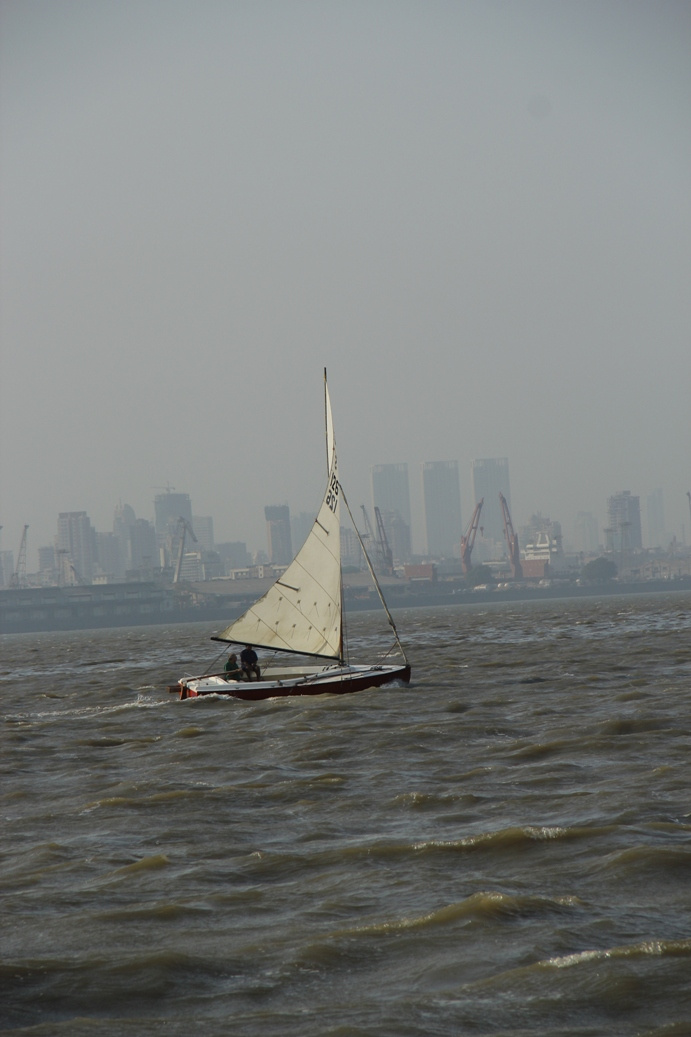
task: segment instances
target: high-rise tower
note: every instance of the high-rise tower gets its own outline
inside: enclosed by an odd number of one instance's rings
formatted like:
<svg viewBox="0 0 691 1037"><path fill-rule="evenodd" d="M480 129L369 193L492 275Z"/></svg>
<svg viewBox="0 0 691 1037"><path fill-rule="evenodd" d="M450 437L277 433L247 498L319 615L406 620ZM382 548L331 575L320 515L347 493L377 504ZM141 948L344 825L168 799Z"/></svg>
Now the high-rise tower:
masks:
<svg viewBox="0 0 691 1037"><path fill-rule="evenodd" d="M495 458L493 459L480 459L471 461L474 502L484 499L481 518L484 538L500 543L504 540L503 514L499 498L500 492L505 497L510 511L511 507L508 458Z"/></svg>
<svg viewBox="0 0 691 1037"><path fill-rule="evenodd" d="M160 539L169 529L169 523L175 526L181 517L193 527L193 522L191 500L188 494L169 491L155 497L154 503L155 515L155 530Z"/></svg>
<svg viewBox="0 0 691 1037"><path fill-rule="evenodd" d="M373 506L379 509L389 542L396 561L405 563L410 557L410 499L408 473L408 467L406 463L374 465L371 469L371 482Z"/></svg>
<svg viewBox="0 0 691 1037"><path fill-rule="evenodd" d="M449 558L459 553L462 530L458 462L454 461L422 462L422 484L427 546L427 555Z"/></svg>
<svg viewBox="0 0 691 1037"><path fill-rule="evenodd" d="M607 533L609 540L608 545L610 549L621 551L642 549L642 536L640 510L640 497L632 495L630 491L626 490L615 494L607 500L608 526Z"/></svg>
<svg viewBox="0 0 691 1037"><path fill-rule="evenodd" d="M66 559L64 578L69 582L92 582L94 566L96 543L95 531L86 512L76 512L62 513L58 514L58 529L56 541L58 553Z"/></svg>
<svg viewBox="0 0 691 1037"><path fill-rule="evenodd" d="M289 565L293 558L289 505L278 505L276 506L266 506L264 510L267 523L268 552L271 562L278 565Z"/></svg>

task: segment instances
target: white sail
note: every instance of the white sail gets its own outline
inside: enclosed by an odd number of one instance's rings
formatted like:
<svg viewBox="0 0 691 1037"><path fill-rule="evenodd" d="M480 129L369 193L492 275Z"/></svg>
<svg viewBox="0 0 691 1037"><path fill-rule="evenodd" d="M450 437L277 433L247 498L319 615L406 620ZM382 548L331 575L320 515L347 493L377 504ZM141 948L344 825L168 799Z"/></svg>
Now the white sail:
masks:
<svg viewBox="0 0 691 1037"><path fill-rule="evenodd" d="M328 389L325 382L327 448L329 467L327 487L315 522L304 544L287 570L251 608L218 635L218 640L254 645L258 647L340 659L342 654L342 618L340 540L340 491L332 417Z"/></svg>

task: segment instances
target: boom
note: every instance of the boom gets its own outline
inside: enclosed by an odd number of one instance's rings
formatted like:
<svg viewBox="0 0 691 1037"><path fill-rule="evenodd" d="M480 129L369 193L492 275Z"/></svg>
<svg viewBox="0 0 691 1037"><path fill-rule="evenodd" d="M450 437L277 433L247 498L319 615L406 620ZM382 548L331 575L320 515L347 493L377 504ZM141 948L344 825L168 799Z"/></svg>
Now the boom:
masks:
<svg viewBox="0 0 691 1037"><path fill-rule="evenodd" d="M378 545L382 556L384 567L384 573L387 575L393 575L393 556L392 551L389 545L383 521L379 507L375 506L374 511L377 525L378 535Z"/></svg>
<svg viewBox="0 0 691 1037"><path fill-rule="evenodd" d="M522 579L523 575L521 566L519 544L517 535L514 530L507 502L501 491L499 497L504 519L504 528L507 544L511 569L513 578L518 579Z"/></svg>
<svg viewBox="0 0 691 1037"><path fill-rule="evenodd" d="M178 523L179 547L177 561L173 581L176 585L179 581L184 554L185 538L186 533L189 533L195 543L198 542L193 530L187 521L180 515Z"/></svg>
<svg viewBox="0 0 691 1037"><path fill-rule="evenodd" d="M483 497L478 503L475 508L469 525L461 539L461 560L463 573L466 574L470 571L471 565L471 557L477 531L479 527L479 521L480 515L484 501Z"/></svg>

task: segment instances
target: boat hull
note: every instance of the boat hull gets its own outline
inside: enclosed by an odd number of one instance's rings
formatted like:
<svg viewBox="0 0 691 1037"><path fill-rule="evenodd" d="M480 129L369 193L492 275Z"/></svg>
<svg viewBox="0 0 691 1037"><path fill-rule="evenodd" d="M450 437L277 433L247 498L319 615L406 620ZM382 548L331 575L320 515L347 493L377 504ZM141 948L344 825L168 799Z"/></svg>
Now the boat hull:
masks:
<svg viewBox="0 0 691 1037"><path fill-rule="evenodd" d="M411 668L408 664L369 667L363 666L327 670L305 677L274 681L262 680L253 682L227 681L220 677L205 677L181 680L168 690L179 691L180 699L196 698L211 695L236 698L251 701L257 701L272 698L311 695L334 694L349 694L399 681L407 684L410 680Z"/></svg>

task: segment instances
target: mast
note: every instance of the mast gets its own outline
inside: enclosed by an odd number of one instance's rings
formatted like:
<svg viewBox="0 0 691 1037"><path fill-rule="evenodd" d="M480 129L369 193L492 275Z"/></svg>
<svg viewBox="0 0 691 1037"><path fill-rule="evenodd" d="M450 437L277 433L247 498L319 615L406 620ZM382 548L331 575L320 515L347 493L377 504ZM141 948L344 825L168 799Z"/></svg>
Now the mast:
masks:
<svg viewBox="0 0 691 1037"><path fill-rule="evenodd" d="M329 427L328 404L327 370L324 366L324 409L325 431L325 440L327 468L327 478L330 471L331 459L329 455Z"/></svg>
<svg viewBox="0 0 691 1037"><path fill-rule="evenodd" d="M396 626L385 599L371 561L364 543L353 517L348 501L341 486L341 497L346 508L360 545L372 579L394 635L395 640L406 664L408 663L407 657L404 649L399 637Z"/></svg>

